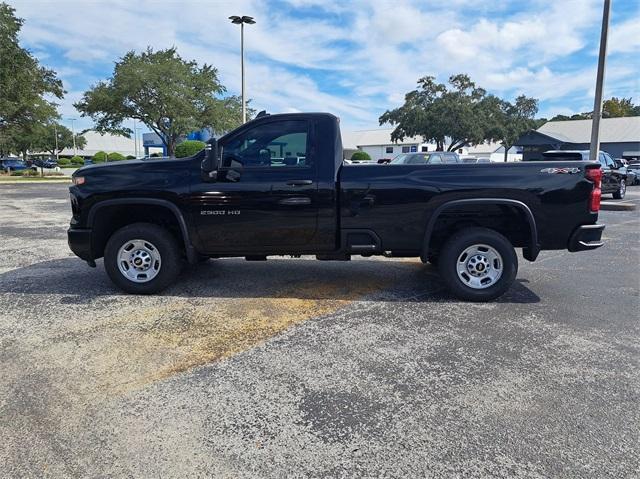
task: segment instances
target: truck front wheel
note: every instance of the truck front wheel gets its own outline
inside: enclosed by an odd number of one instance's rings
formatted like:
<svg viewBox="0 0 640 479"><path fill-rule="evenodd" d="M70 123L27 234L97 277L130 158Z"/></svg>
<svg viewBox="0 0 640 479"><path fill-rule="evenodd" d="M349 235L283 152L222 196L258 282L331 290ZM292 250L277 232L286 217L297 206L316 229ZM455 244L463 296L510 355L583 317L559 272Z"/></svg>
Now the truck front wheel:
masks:
<svg viewBox="0 0 640 479"><path fill-rule="evenodd" d="M478 227L462 229L448 239L443 247L439 257L438 266L441 276L453 294L463 300L480 302L493 300L506 292L516 278L518 267L518 260L514 249L509 240L499 233L490 229Z"/></svg>
<svg viewBox="0 0 640 479"><path fill-rule="evenodd" d="M136 294L153 294L161 291L175 281L181 269L181 259L180 250L176 240L170 232L159 226L147 223L136 223L124 227L118 230L112 235L107 243L104 254L104 263L107 274L118 287L126 292Z"/></svg>

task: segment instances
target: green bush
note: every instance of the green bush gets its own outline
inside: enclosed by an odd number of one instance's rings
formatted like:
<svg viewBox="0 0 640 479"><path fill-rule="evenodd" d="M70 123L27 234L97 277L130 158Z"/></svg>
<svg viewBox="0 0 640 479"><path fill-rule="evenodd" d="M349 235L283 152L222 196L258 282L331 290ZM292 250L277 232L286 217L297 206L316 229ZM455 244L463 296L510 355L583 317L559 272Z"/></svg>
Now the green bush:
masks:
<svg viewBox="0 0 640 479"><path fill-rule="evenodd" d="M71 165L71 160L67 159L68 158L61 158L59 159L58 159L57 163L59 167L67 167Z"/></svg>
<svg viewBox="0 0 640 479"><path fill-rule="evenodd" d="M40 172L29 168L29 169L11 172L11 176L28 176L26 177L35 176L40 176Z"/></svg>
<svg viewBox="0 0 640 479"><path fill-rule="evenodd" d="M137 158L133 155L127 155L126 158L128 160L136 159Z"/></svg>
<svg viewBox="0 0 640 479"><path fill-rule="evenodd" d="M70 163L75 166L79 166L84 165L84 158L83 158L79 156L74 156L70 159Z"/></svg>
<svg viewBox="0 0 640 479"><path fill-rule="evenodd" d="M204 142L195 140L185 140L176 146L175 151L175 157L178 158L189 157L194 155L205 148L206 144Z"/></svg>
<svg viewBox="0 0 640 479"><path fill-rule="evenodd" d="M123 155L117 152L113 152L108 154L108 161L122 161L126 159L127 158Z"/></svg>
<svg viewBox="0 0 640 479"><path fill-rule="evenodd" d="M351 160L353 161L362 162L367 161L371 161L371 158L369 154L363 151L357 151L352 155Z"/></svg>
<svg viewBox="0 0 640 479"><path fill-rule="evenodd" d="M98 151L92 158L93 163L101 163L106 161L107 159L107 153L103 151Z"/></svg>

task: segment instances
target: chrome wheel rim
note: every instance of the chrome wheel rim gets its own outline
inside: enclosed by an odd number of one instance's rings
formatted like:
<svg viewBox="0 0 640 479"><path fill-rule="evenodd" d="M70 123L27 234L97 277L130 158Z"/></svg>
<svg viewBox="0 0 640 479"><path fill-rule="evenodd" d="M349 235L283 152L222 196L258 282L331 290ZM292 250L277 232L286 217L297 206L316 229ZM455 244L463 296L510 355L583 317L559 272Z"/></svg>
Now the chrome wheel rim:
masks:
<svg viewBox="0 0 640 479"><path fill-rule="evenodd" d="M458 257L456 267L458 278L467 286L474 289L484 289L492 286L501 278L504 266L502 257L495 248L484 244L476 244L465 249Z"/></svg>
<svg viewBox="0 0 640 479"><path fill-rule="evenodd" d="M159 272L161 267L161 257L159 251L153 244L148 241L140 239L134 239L124 243L118 252L118 268L122 275L129 280L136 283L144 283L153 280Z"/></svg>
<svg viewBox="0 0 640 479"><path fill-rule="evenodd" d="M626 181L621 179L620 190L619 189L620 196L624 196L626 192Z"/></svg>

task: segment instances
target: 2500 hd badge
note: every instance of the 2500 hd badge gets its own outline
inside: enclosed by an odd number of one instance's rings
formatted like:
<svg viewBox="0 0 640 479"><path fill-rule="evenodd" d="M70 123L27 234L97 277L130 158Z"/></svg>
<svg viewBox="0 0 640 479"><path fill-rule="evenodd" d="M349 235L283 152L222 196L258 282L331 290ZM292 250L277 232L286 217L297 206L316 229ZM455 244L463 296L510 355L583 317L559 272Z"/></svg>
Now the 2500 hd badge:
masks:
<svg viewBox="0 0 640 479"><path fill-rule="evenodd" d="M238 210L201 210L200 214L206 216L211 216L216 215L220 216L225 215L240 215L242 211Z"/></svg>

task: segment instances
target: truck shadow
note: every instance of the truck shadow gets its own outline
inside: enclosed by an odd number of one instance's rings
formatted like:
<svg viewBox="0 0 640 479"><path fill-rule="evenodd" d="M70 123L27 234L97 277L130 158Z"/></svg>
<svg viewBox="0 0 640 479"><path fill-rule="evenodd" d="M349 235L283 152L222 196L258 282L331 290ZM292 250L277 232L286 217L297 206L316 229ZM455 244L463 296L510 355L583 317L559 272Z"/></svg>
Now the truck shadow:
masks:
<svg viewBox="0 0 640 479"><path fill-rule="evenodd" d="M356 260L349 262L324 262L301 259L271 259L265 262L248 262L241 259L222 259L187 267L176 284L159 295L164 297L246 299L270 298L348 301L364 298L376 301L403 302L458 302L445 289L434 267L415 261L387 260ZM126 296L111 283L100 261L96 269L90 268L76 258L66 258L41 262L0 274L0 293L15 293L35 295L62 295L59 302L65 304L87 304L98 298L112 296ZM500 303L537 303L541 299L523 284L527 280L518 280L507 293L495 302Z"/></svg>

